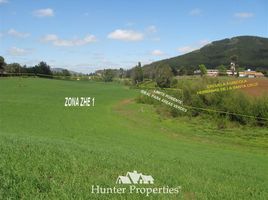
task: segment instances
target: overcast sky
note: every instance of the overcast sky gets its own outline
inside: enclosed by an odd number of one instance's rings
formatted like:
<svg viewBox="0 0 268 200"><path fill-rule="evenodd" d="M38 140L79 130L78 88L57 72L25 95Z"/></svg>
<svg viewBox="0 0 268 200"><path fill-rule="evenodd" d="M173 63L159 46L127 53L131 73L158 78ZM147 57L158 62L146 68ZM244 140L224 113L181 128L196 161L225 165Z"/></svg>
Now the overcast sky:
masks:
<svg viewBox="0 0 268 200"><path fill-rule="evenodd" d="M242 35L250 35L268 37L268 0L227 0L221 1L205 0L201 1L187 0L135 0L131 1L125 0L0 0L0 53L8 63L17 62L22 64L33 65L43 60L53 67L61 67L76 71L87 73L104 68L131 68L140 60L143 64L170 57L180 55L201 47L212 41Z"/></svg>

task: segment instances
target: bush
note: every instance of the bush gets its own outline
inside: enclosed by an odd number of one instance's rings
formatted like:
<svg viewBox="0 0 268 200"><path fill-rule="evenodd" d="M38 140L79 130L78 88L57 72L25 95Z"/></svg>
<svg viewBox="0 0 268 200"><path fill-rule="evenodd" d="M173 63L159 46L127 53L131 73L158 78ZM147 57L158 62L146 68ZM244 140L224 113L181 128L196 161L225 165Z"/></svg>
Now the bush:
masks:
<svg viewBox="0 0 268 200"><path fill-rule="evenodd" d="M255 104L253 106L253 115L257 117L255 123L256 121L256 125L260 126L264 126L268 127L268 96L263 96L263 98L256 99L254 100Z"/></svg>
<svg viewBox="0 0 268 200"><path fill-rule="evenodd" d="M123 82L123 84L127 86L131 86L131 80L127 79L124 79Z"/></svg>
<svg viewBox="0 0 268 200"><path fill-rule="evenodd" d="M166 64L162 65L159 65L156 70L156 77L155 81L156 81L158 87L163 88L169 88L171 84L171 82L173 75L172 70L170 66Z"/></svg>
<svg viewBox="0 0 268 200"><path fill-rule="evenodd" d="M178 85L178 80L175 78L174 77L171 81L170 87L172 88L176 88Z"/></svg>
<svg viewBox="0 0 268 200"><path fill-rule="evenodd" d="M112 69L104 69L102 76L103 76L103 81L106 82L112 82L115 76L115 75Z"/></svg>
<svg viewBox="0 0 268 200"><path fill-rule="evenodd" d="M136 100L137 103L148 104L158 104L160 103L156 103L158 102L153 99L153 98L143 95L141 95L137 97Z"/></svg>
<svg viewBox="0 0 268 200"><path fill-rule="evenodd" d="M229 121L227 117L223 118L225 117L221 117L217 118L217 127L219 130L226 129L228 126Z"/></svg>
<svg viewBox="0 0 268 200"><path fill-rule="evenodd" d="M201 79L196 79L195 81L187 79L180 79L176 81L173 86L182 90L183 94L179 92L181 90L173 90L165 89L164 92L178 99L183 100L183 104L188 106L188 112L184 113L179 110L164 105L160 102L155 103L157 102L149 97L140 99L141 103L157 104L165 107L168 109L158 109L166 114L167 110L169 112L171 117L178 117L182 115L187 115L190 117L204 116L206 117L213 115L213 120L215 120L219 129L223 129L227 127L229 121L237 122L242 125L247 125L264 126L268 127L268 96L260 97L254 99L247 95L237 90L234 90L222 92L218 92L201 95L197 95L196 92L205 88L207 84L214 84L219 82L219 79L206 77ZM220 111L218 112L212 112L214 111Z"/></svg>

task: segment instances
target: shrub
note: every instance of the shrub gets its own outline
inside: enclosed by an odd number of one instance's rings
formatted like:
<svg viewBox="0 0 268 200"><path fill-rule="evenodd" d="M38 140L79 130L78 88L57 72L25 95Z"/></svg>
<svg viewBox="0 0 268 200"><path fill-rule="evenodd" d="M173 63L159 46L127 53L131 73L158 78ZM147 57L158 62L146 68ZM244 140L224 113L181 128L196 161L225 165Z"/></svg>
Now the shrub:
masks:
<svg viewBox="0 0 268 200"><path fill-rule="evenodd" d="M256 125L263 126L264 126L268 127L268 96L263 96L263 98L256 99L254 100L255 104L253 106L253 115L257 117L256 120Z"/></svg>
<svg viewBox="0 0 268 200"><path fill-rule="evenodd" d="M169 65L165 64L165 65L161 66L163 65L158 66L156 72L156 80L155 78L158 87L163 88L169 88L171 83L171 80L173 76L172 70Z"/></svg>
<svg viewBox="0 0 268 200"><path fill-rule="evenodd" d="M176 88L178 85L178 80L175 78L174 77L171 81L171 85L170 83L171 88Z"/></svg>
<svg viewBox="0 0 268 200"><path fill-rule="evenodd" d="M187 115L190 117L204 116L206 117L213 115L213 120L215 120L219 129L223 129L227 127L229 121L237 122L242 125L268 126L268 96L260 97L253 99L249 96L237 90L234 90L222 92L218 92L200 95L197 95L196 92L205 88L207 84L214 84L219 82L219 79L215 78L205 77L204 78L196 79L195 81L187 79L178 79L174 85L174 87L182 89L181 90L177 90L165 89L164 92L178 99L183 100L184 107L188 109L188 112L185 113L175 108L159 109L159 113L161 111L165 113L168 111L171 117L178 117L182 115ZM143 103L155 104L163 106L167 108L168 106L164 105L160 102L156 101L149 97L142 97L139 101ZM218 111L220 112L213 112L209 110ZM179 92L182 90L183 93Z"/></svg>
<svg viewBox="0 0 268 200"><path fill-rule="evenodd" d="M221 117L217 118L217 127L219 130L226 129L228 126L229 121L227 117Z"/></svg>

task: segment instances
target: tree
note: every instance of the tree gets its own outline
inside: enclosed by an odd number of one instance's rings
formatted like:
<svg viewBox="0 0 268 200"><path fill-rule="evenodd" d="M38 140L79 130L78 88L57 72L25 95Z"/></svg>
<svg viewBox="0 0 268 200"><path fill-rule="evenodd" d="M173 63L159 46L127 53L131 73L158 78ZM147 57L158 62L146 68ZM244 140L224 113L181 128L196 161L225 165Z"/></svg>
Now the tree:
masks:
<svg viewBox="0 0 268 200"><path fill-rule="evenodd" d="M125 75L126 78L131 78L132 73L133 69L134 68L126 70Z"/></svg>
<svg viewBox="0 0 268 200"><path fill-rule="evenodd" d="M4 72L4 67L6 64L4 59L1 55L0 57L0 74L3 70Z"/></svg>
<svg viewBox="0 0 268 200"><path fill-rule="evenodd" d="M62 75L65 76L71 76L70 72L68 71L70 70L64 69L62 71Z"/></svg>
<svg viewBox="0 0 268 200"><path fill-rule="evenodd" d="M20 73L21 72L21 68L22 68L20 64L18 63L10 63L12 64L8 64L4 67L6 72L11 73Z"/></svg>
<svg viewBox="0 0 268 200"><path fill-rule="evenodd" d="M162 64L164 65L159 65L156 70L156 82L158 87L163 88L169 88L171 83L172 77L175 75L172 72L172 71L171 67L167 64Z"/></svg>
<svg viewBox="0 0 268 200"><path fill-rule="evenodd" d="M132 70L132 77L131 75L132 79L132 83L134 84L138 84L138 83L143 81L143 72L140 61L137 66L133 68L135 69Z"/></svg>
<svg viewBox="0 0 268 200"><path fill-rule="evenodd" d="M201 76L203 76L207 74L207 69L205 65L204 64L200 64L199 67L200 73L201 71Z"/></svg>
<svg viewBox="0 0 268 200"><path fill-rule="evenodd" d="M246 71L245 70L245 68L243 67L239 67L239 65L237 65L236 70L236 77L239 77L240 76L240 72Z"/></svg>
<svg viewBox="0 0 268 200"><path fill-rule="evenodd" d="M187 74L187 71L185 67L184 66L180 68L178 74L178 75L182 76Z"/></svg>
<svg viewBox="0 0 268 200"><path fill-rule="evenodd" d="M52 72L49 65L45 62L41 61L43 62L41 62L37 65L34 67L34 70L36 74L39 74L52 75Z"/></svg>
<svg viewBox="0 0 268 200"><path fill-rule="evenodd" d="M124 69L122 68L120 68L118 74L119 78L122 79L124 75Z"/></svg>
<svg viewBox="0 0 268 200"><path fill-rule="evenodd" d="M178 71L175 67L171 67L172 72L174 76L177 76L178 75Z"/></svg>
<svg viewBox="0 0 268 200"><path fill-rule="evenodd" d="M112 69L104 69L103 72L102 77L103 75L103 80L106 82L112 82L114 77L114 73Z"/></svg>
<svg viewBox="0 0 268 200"><path fill-rule="evenodd" d="M223 65L218 66L217 68L219 72L219 76L226 76L227 74L227 70L225 66Z"/></svg>

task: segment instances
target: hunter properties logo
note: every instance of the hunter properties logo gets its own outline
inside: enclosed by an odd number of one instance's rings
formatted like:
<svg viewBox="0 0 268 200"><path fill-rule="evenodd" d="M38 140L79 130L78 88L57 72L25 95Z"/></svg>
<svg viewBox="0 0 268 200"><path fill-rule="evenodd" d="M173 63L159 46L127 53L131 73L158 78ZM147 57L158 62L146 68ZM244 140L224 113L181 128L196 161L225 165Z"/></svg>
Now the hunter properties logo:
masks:
<svg viewBox="0 0 268 200"><path fill-rule="evenodd" d="M144 175L141 173L137 173L137 171L132 171L134 172L127 172L126 176L119 176L117 179L116 184L153 184L154 182L154 180L152 176L150 175Z"/></svg>
<svg viewBox="0 0 268 200"><path fill-rule="evenodd" d="M173 187L166 186L156 187L149 187L153 185L155 181L152 175L145 175L134 170L133 172L127 172L125 176L121 176L119 175L115 182L117 186L109 187L103 187L99 185L92 185L91 189L91 193L94 194L98 194L102 195L109 194L143 194L147 196L154 194L171 194L176 195L177 193L178 195L181 190L181 186Z"/></svg>

